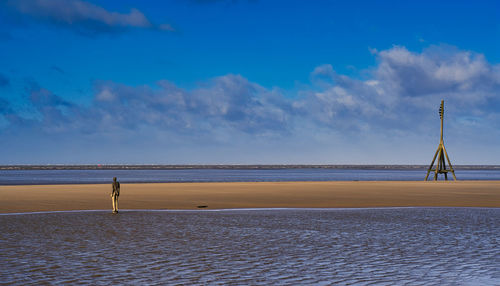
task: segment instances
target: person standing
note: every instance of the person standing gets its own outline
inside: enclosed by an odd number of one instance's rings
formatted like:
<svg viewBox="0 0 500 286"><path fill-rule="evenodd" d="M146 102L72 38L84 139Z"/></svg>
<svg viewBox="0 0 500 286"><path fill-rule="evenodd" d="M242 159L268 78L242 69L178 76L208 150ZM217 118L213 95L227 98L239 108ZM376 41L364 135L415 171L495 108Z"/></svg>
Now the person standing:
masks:
<svg viewBox="0 0 500 286"><path fill-rule="evenodd" d="M111 192L112 201L113 213L118 213L118 198L120 194L120 183L118 182L116 177L113 178L112 189L112 194Z"/></svg>

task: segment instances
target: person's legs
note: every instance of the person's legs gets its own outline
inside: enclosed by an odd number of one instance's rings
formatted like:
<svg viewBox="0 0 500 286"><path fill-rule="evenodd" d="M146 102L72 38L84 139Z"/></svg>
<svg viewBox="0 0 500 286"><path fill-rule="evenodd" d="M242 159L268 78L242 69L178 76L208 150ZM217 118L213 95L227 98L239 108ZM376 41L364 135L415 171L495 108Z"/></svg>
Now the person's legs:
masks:
<svg viewBox="0 0 500 286"><path fill-rule="evenodd" d="M113 212L116 212L117 211L117 207L116 196L113 196L112 198L112 202Z"/></svg>

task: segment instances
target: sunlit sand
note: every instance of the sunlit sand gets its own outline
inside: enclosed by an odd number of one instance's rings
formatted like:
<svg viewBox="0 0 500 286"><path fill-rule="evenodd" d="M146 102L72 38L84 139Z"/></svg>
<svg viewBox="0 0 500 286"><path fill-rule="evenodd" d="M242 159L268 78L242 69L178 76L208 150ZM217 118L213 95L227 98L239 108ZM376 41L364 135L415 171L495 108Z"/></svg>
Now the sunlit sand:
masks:
<svg viewBox="0 0 500 286"><path fill-rule="evenodd" d="M120 200L120 209L198 209L198 206L205 206L209 209L245 208L335 208L380 207L434 206L447 207L500 207L500 181L416 182L412 181L338 182L274 182L186 183L122 184ZM42 185L20 186L0 186L0 213L44 211L77 210L111 209L111 184L90 184L86 185Z"/></svg>

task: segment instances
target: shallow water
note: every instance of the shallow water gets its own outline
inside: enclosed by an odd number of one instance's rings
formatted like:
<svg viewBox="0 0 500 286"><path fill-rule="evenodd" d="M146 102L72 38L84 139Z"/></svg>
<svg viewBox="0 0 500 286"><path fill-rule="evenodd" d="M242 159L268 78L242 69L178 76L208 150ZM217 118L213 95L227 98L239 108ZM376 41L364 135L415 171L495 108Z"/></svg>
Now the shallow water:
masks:
<svg viewBox="0 0 500 286"><path fill-rule="evenodd" d="M500 285L500 209L468 208L394 208L390 209L326 209L242 210L212 211L124 211L116 215L103 211L46 213L0 216L0 282L8 284L84 284L107 285L114 283L135 285L154 284L234 284L238 285L301 284L348 284L367 285L373 283L380 285Z"/></svg>
<svg viewBox="0 0 500 286"><path fill-rule="evenodd" d="M405 170L379 169L348 169L305 168L301 169L192 169L170 170L0 170L0 185L39 184L69 184L92 183L109 183L115 175L122 183L167 182L243 182L266 181L376 181L384 180L395 181L421 181L425 178L426 170L409 169ZM455 170L456 175L459 180L500 180L500 170Z"/></svg>

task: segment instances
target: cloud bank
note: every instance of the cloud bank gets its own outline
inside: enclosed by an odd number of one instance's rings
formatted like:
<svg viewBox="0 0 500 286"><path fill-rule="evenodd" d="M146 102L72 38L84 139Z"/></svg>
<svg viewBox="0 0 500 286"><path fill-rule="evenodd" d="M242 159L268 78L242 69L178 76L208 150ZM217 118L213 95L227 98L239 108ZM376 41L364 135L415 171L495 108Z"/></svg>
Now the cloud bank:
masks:
<svg viewBox="0 0 500 286"><path fill-rule="evenodd" d="M379 127L391 129L417 127L422 124L415 124L415 118L436 108L436 103L443 99L452 103L456 115L486 115L498 112L500 81L499 65L490 65L482 55L446 46L431 47L420 53L411 52L403 47L396 46L388 50L377 52L378 65L370 71L367 79L359 80L336 74L331 65L317 66L312 75L319 78L322 83L322 91L306 91L308 99L304 103L306 110L315 110L311 115L318 121L340 128L354 124L358 127L378 128Z"/></svg>
<svg viewBox="0 0 500 286"><path fill-rule="evenodd" d="M312 71L310 83L293 96L278 88L266 88L239 75L227 74L199 84L197 88L185 90L166 80L162 80L153 85L134 86L108 81L95 81L93 97L89 105L78 105L39 86L31 86L29 90L29 103L36 112L32 118L26 118L12 111L7 102L0 102L0 111L6 124L2 129L14 138L35 137L61 141L73 146L89 144L93 147L121 152L130 158L132 150L149 146L151 153L162 152L170 158L139 155L137 160L156 158L162 163L208 163L236 163L241 161L251 163L421 163L423 153L430 156L437 143L439 128L437 109L442 98L446 101L446 120L448 137L457 143L451 150L470 149L472 142L500 142L500 66L488 63L482 55L448 46L433 46L420 53L410 51L403 47L395 46L387 50L376 51L377 65L364 73L363 79L338 74L330 64L320 65ZM469 152L460 159L462 163L472 162L477 153ZM385 160L391 151L400 152L401 159ZM215 160L225 154L239 159ZM499 154L488 158L500 163ZM201 155L212 152L214 156Z"/></svg>
<svg viewBox="0 0 500 286"><path fill-rule="evenodd" d="M132 8L129 13L112 12L90 2L78 0L8 0L6 5L21 14L29 16L41 21L63 27L69 28L83 34L90 35L88 34L109 33L120 32L130 28L141 28L173 31L174 29L168 24L155 25L138 9Z"/></svg>

